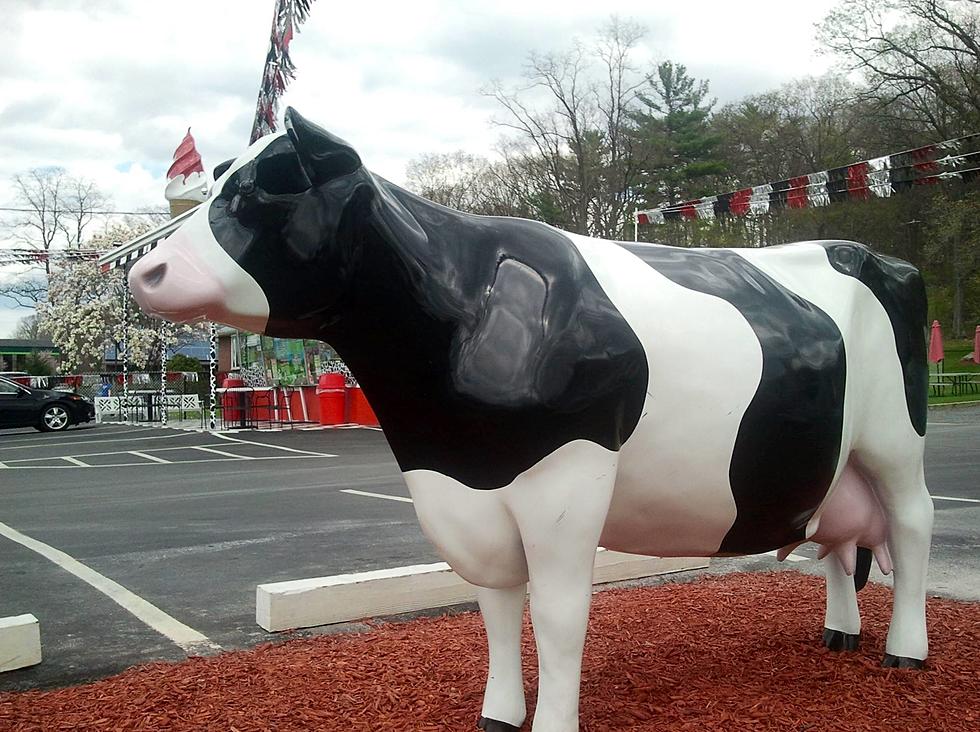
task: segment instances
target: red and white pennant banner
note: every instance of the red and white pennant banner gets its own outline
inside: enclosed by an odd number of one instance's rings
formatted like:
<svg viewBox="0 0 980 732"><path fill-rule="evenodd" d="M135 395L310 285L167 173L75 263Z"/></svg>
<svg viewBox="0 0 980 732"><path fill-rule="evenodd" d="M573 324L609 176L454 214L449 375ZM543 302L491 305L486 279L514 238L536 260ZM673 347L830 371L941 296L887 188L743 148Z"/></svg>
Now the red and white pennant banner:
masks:
<svg viewBox="0 0 980 732"><path fill-rule="evenodd" d="M980 177L980 133L828 170L675 204L666 204L654 209L634 212L637 224L656 224L674 220L710 219L725 215L742 216L768 214L772 209L820 207L847 200L866 200L872 197L887 197L919 185L931 185L950 179L970 181Z"/></svg>
<svg viewBox="0 0 980 732"><path fill-rule="evenodd" d="M278 111L278 102L290 80L295 79L295 67L289 55L289 45L299 25L307 19L313 0L276 0L270 42L258 96L250 143L276 130L276 119Z"/></svg>

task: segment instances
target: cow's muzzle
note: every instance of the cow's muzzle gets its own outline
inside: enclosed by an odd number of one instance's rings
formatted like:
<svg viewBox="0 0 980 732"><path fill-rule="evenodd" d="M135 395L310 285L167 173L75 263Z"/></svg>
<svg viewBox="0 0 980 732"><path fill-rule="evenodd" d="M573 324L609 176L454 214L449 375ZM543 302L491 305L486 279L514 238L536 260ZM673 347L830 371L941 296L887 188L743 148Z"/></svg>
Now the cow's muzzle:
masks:
<svg viewBox="0 0 980 732"><path fill-rule="evenodd" d="M129 285L138 305L148 313L175 322L193 322L207 319L258 333L262 333L268 321L269 310L268 301L258 284L210 237L190 237L182 227L136 263L129 272Z"/></svg>

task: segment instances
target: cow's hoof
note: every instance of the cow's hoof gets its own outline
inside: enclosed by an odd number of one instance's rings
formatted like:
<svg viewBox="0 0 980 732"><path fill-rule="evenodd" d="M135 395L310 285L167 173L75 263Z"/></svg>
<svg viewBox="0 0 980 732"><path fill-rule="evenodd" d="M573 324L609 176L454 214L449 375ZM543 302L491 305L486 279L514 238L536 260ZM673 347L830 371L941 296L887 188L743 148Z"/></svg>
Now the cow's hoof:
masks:
<svg viewBox="0 0 980 732"><path fill-rule="evenodd" d="M496 720L486 718L481 716L478 722L478 728L487 732L520 732L520 727Z"/></svg>
<svg viewBox="0 0 980 732"><path fill-rule="evenodd" d="M886 653L882 662L882 667L887 668L892 668L922 670L925 666L925 661L923 660L907 657L897 656Z"/></svg>
<svg viewBox="0 0 980 732"><path fill-rule="evenodd" d="M859 648L860 640L860 634L849 634L841 631L825 628L823 632L823 643L825 647L832 651L838 652L845 651L854 651Z"/></svg>

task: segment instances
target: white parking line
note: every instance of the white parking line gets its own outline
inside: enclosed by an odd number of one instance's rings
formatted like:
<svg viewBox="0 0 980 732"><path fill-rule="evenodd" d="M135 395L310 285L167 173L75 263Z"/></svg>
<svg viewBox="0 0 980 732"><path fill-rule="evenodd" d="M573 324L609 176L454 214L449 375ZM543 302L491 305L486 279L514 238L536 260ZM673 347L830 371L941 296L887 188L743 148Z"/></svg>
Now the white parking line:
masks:
<svg viewBox="0 0 980 732"><path fill-rule="evenodd" d="M168 464L172 464L172 461L167 460L144 452L138 451L127 451L132 455L146 459L157 463Z"/></svg>
<svg viewBox="0 0 980 732"><path fill-rule="evenodd" d="M279 445L246 440L235 438L216 432L214 436L229 441L244 444L255 445L272 449L320 457L338 457L334 454L316 452L287 447Z"/></svg>
<svg viewBox="0 0 980 732"><path fill-rule="evenodd" d="M203 649L222 650L219 646L197 631L187 626L116 582L88 567L62 551L27 536L5 524L0 523L0 534L23 546L36 552L66 571L92 586L138 618L142 622L166 637L188 653L200 653Z"/></svg>
<svg viewBox="0 0 980 732"><path fill-rule="evenodd" d="M980 499L963 498L957 497L951 497L934 495L930 496L935 500L940 500L957 502L976 503L980 503Z"/></svg>
<svg viewBox="0 0 980 732"><path fill-rule="evenodd" d="M71 463L75 466L84 468L91 467L90 465L74 457L67 456L63 456L59 458L67 462Z"/></svg>
<svg viewBox="0 0 980 732"><path fill-rule="evenodd" d="M185 437L194 433L187 433L184 432L170 435L156 435L145 437L139 437L112 439L76 440L65 442L43 441L0 447L0 450L6 450L23 449L42 446L47 447L70 446L117 442L122 442L140 440L147 440L170 439L181 437ZM131 434L147 431L141 430L139 431L124 433Z"/></svg>
<svg viewBox="0 0 980 732"><path fill-rule="evenodd" d="M81 459L81 458L100 457L116 455L127 455L135 453L155 453L171 451L184 451L201 447L222 447L225 443L216 443L202 446L190 446L162 447L146 448L142 451L134 451L120 450L77 454L70 457ZM42 457L40 458L29 458L7 459L7 463L20 463L35 462L45 460L57 459L57 457ZM151 456L147 455L151 459L155 459Z"/></svg>
<svg viewBox="0 0 980 732"><path fill-rule="evenodd" d="M355 489L342 489L338 492L342 492L350 494L395 501L413 503L413 499L405 497L389 495L357 490Z"/></svg>
<svg viewBox="0 0 980 732"><path fill-rule="evenodd" d="M60 469L77 469L83 467L90 469L112 468L119 467L147 467L164 464L174 466L203 463L220 462L231 462L229 458L218 457L211 459L152 462L134 462L92 465L88 464L72 465L6 465L7 470L37 470ZM332 455L302 454L295 455L279 455L252 457L232 456L237 460L265 461L272 460L285 460L325 458L337 457Z"/></svg>
<svg viewBox="0 0 980 732"><path fill-rule="evenodd" d="M250 456L237 455L232 453L202 446L194 446L192 449L203 451L220 455L227 457L239 459L250 460L255 459L254 457Z"/></svg>

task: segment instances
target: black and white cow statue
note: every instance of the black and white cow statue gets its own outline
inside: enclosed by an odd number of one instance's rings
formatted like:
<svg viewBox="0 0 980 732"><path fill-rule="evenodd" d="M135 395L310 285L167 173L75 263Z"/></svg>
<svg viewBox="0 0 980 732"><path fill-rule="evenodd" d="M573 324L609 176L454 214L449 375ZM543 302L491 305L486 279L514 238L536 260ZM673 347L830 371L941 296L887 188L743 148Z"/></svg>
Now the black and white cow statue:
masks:
<svg viewBox="0 0 980 732"><path fill-rule="evenodd" d="M819 542L826 557L827 591L824 643L835 649L855 647L861 631L853 575L858 546L872 550L885 573L894 562L894 606L883 665L920 668L927 655L925 592L933 509L923 476L927 373L924 343L926 305L923 284L914 267L846 241L819 241L759 249L689 249L594 240L529 220L469 215L436 205L371 174L348 144L288 110L284 133L261 138L219 176L210 198L170 237L133 267L128 281L143 309L176 322L206 318L272 336L323 339L336 348L364 388L407 482L423 530L451 567L476 586L489 642L489 668L480 728L517 731L526 719L520 655L521 619L528 585L540 669L534 732L577 730L580 676L596 547L657 556L721 556L781 550L783 555L805 541Z"/></svg>

